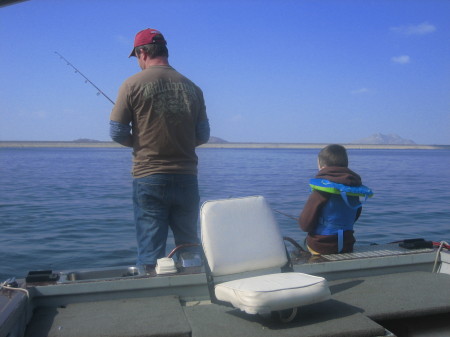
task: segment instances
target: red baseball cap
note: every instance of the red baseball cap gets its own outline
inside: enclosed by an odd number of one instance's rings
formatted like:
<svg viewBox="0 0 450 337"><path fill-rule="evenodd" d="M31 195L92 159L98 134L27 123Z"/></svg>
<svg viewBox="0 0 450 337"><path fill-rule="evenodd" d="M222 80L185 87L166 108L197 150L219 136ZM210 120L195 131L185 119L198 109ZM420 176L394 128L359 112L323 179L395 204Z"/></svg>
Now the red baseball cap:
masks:
<svg viewBox="0 0 450 337"><path fill-rule="evenodd" d="M129 56L129 57L136 56L135 51L136 47L148 44L166 44L166 42L161 32L155 29L148 28L137 33L135 37L133 50Z"/></svg>

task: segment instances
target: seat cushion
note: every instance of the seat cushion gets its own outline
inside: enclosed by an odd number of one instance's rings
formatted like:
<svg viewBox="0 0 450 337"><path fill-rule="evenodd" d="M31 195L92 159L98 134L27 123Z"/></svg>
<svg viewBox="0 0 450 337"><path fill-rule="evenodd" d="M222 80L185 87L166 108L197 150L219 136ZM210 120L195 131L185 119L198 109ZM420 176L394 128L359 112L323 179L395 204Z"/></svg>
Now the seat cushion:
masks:
<svg viewBox="0 0 450 337"><path fill-rule="evenodd" d="M215 294L217 299L222 301L229 302L235 307L250 314L267 314L273 311L288 309L325 300L330 297L330 291L328 287L327 282L324 278L301 273L277 273L235 280L222 283L215 286Z"/></svg>
<svg viewBox="0 0 450 337"><path fill-rule="evenodd" d="M262 195L252 197L234 198L219 200L207 201L201 206L200 217L202 246L213 276L220 276L256 270L280 267L286 264L287 260L285 247L278 224L268 203Z"/></svg>

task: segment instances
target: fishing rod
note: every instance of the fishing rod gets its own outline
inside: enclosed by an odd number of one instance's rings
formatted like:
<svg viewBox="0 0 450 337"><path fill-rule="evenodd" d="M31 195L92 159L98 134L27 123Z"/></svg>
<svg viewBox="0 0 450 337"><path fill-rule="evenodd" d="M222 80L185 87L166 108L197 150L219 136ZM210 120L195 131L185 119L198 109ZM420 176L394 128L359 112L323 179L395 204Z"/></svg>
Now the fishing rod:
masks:
<svg viewBox="0 0 450 337"><path fill-rule="evenodd" d="M284 240L289 242L295 246L299 251L303 251L306 252L306 250L299 244L293 239L289 237L284 236L283 239ZM298 218L288 214L275 209L274 210L274 211L287 217L298 222Z"/></svg>
<svg viewBox="0 0 450 337"><path fill-rule="evenodd" d="M298 221L298 218L293 216L277 210L275 209L274 211L287 217L296 221Z"/></svg>
<svg viewBox="0 0 450 337"><path fill-rule="evenodd" d="M77 73L81 75L85 80L85 83L90 83L97 91L97 96L101 94L107 99L114 105L115 105L114 101L112 100L99 88L90 80L80 71L71 63L64 57L59 53L56 50L55 53L56 54L67 63L68 66L72 67L75 71L75 73Z"/></svg>

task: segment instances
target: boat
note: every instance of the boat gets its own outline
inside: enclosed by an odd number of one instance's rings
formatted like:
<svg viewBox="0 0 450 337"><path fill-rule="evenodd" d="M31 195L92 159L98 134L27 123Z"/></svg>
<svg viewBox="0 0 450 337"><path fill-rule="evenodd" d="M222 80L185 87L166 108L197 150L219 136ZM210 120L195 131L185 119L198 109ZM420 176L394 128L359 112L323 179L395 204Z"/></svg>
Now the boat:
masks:
<svg viewBox="0 0 450 337"><path fill-rule="evenodd" d="M324 277L328 281L332 299L298 308L298 318L288 323L282 323L256 315L249 315L235 308L211 303L207 285L204 267L193 260L174 259L176 268L149 272L133 266L93 269L53 271L30 271L25 279L11 279L3 282L0 294L0 337L75 336L79 337L100 336L191 336L195 337L212 336L436 336L450 336L450 259L449 246L444 242L429 246L425 240L404 240L398 243L364 246L356 246L354 253L312 256L291 239L285 238L294 271Z"/></svg>

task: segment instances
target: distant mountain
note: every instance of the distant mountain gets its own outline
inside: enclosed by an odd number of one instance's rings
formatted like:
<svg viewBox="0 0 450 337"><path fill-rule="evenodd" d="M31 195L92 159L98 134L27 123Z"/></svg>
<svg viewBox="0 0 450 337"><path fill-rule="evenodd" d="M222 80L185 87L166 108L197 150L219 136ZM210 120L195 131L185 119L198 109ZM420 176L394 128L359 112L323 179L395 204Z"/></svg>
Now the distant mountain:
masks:
<svg viewBox="0 0 450 337"><path fill-rule="evenodd" d="M222 139L217 137L211 136L208 142L208 143L213 144L228 143L228 141Z"/></svg>
<svg viewBox="0 0 450 337"><path fill-rule="evenodd" d="M405 139L395 134L383 135L385 134L377 133L365 138L355 141L351 142L354 144L360 144L383 145L413 145L417 144L415 142L411 140Z"/></svg>

